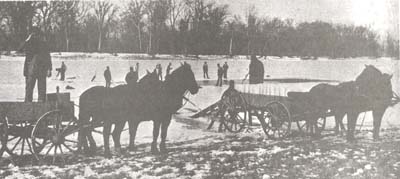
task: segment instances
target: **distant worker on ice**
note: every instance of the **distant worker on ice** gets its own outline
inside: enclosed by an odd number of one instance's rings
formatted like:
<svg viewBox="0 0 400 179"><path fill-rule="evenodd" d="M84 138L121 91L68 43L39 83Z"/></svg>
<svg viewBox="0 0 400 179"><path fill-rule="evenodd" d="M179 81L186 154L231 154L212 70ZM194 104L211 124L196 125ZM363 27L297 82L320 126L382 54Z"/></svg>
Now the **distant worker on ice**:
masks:
<svg viewBox="0 0 400 179"><path fill-rule="evenodd" d="M125 78L125 80L128 85L135 84L137 83L138 77L138 71L139 65L137 62L136 67L135 71L133 67L130 67L130 71L127 74Z"/></svg>
<svg viewBox="0 0 400 179"><path fill-rule="evenodd" d="M58 77L59 74L60 76L60 80L63 81L65 80L65 73L67 69L66 64L65 66L64 62L62 62L61 67L56 69L57 73L58 72L56 76Z"/></svg>
<svg viewBox="0 0 400 179"><path fill-rule="evenodd" d="M162 73L162 68L161 64L157 64L156 68L158 76L161 81L163 80Z"/></svg>
<svg viewBox="0 0 400 179"><path fill-rule="evenodd" d="M218 67L217 74L218 78L217 81L216 86L222 86L222 82L223 72L223 68L219 65L221 64L217 64L217 69Z"/></svg>
<svg viewBox="0 0 400 179"><path fill-rule="evenodd" d="M223 66L223 72L224 74L223 75L225 80L227 80L227 74L229 66L228 65L226 61Z"/></svg>
<svg viewBox="0 0 400 179"><path fill-rule="evenodd" d="M252 55L251 57L251 61L249 67L249 83L252 84L256 84L263 83L264 79L264 68L263 63L259 60L257 59L256 55Z"/></svg>
<svg viewBox="0 0 400 179"><path fill-rule="evenodd" d="M169 74L170 75L172 68L171 66L173 65L170 63L169 63L166 69L166 78Z"/></svg>
<svg viewBox="0 0 400 179"><path fill-rule="evenodd" d="M46 76L51 77L52 64L51 59L50 52L46 42L43 38L40 29L37 27L32 27L31 33L21 46L20 45L19 51L25 50L25 58L23 74L26 80L25 95L25 102L32 102L33 96L33 92L35 84L37 80L38 94L38 101L43 103L46 99Z"/></svg>
<svg viewBox="0 0 400 179"><path fill-rule="evenodd" d="M104 72L104 76L106 83L106 88L110 88L111 86L111 81L112 79L110 70L109 66L107 66L105 71Z"/></svg>
<svg viewBox="0 0 400 179"><path fill-rule="evenodd" d="M208 66L207 62L204 62L203 67L203 78L206 79L206 78L209 79L208 70Z"/></svg>

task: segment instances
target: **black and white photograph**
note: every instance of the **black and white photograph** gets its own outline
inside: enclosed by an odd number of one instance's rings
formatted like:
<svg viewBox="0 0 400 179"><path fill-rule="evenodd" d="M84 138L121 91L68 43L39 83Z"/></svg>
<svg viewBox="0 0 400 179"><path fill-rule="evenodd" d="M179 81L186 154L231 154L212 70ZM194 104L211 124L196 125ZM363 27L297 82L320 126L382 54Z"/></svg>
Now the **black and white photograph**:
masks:
<svg viewBox="0 0 400 179"><path fill-rule="evenodd" d="M400 179L400 37L399 0L65 0L29 1L21 0L0 1L0 178L11 179L287 179Z"/></svg>

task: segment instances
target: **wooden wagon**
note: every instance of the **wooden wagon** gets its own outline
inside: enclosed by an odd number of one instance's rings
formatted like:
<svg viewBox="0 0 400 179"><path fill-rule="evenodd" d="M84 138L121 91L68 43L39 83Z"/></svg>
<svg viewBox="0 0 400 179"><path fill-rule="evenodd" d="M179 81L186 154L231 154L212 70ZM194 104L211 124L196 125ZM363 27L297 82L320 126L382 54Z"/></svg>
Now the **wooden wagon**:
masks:
<svg viewBox="0 0 400 179"><path fill-rule="evenodd" d="M57 93L59 92L47 94L47 102L0 102L0 138L1 142L0 153L0 158L6 153L11 157L29 155L34 155L39 161L48 160L52 160L53 164L57 160L64 160L63 156L64 156L66 152L75 152L78 146L76 133L79 129L77 123L77 119L74 115L74 104L70 99L70 93Z"/></svg>
<svg viewBox="0 0 400 179"><path fill-rule="evenodd" d="M312 105L308 104L308 96L301 92L291 92L286 96L269 95L249 93L237 92L224 97L219 101L213 104L192 116L193 118L209 115L213 116L220 120L221 122L220 128L224 127L231 132L240 132L247 126L254 126L254 123L258 123L269 138L278 139L286 137L290 134L292 128L297 128L299 132L306 133L313 135L319 135L325 128L327 117L333 116L333 114L330 110L326 111L319 109ZM399 98L394 92L392 102L394 104L399 102ZM364 111L370 111L370 107L366 106ZM208 128L211 128L214 123L213 119ZM295 123L296 127L291 126Z"/></svg>

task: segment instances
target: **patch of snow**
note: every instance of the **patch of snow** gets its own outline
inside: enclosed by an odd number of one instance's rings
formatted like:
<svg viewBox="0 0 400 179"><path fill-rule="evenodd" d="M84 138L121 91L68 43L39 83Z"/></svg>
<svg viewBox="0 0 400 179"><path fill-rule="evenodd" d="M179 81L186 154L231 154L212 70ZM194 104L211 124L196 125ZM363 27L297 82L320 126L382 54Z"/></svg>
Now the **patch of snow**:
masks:
<svg viewBox="0 0 400 179"><path fill-rule="evenodd" d="M43 176L52 178L56 178L56 174L54 173L54 169L53 171L49 169L46 169L42 171Z"/></svg>
<svg viewBox="0 0 400 179"><path fill-rule="evenodd" d="M185 169L189 171L196 169L198 166L195 164L190 163L186 163L185 165Z"/></svg>
<svg viewBox="0 0 400 179"><path fill-rule="evenodd" d="M37 178L34 176L29 174L25 174L17 172L15 173L14 173L11 175L5 177L5 179L28 179Z"/></svg>
<svg viewBox="0 0 400 179"><path fill-rule="evenodd" d="M353 176L357 176L365 172L364 171L364 170L360 168L359 169L358 168L356 172L351 175Z"/></svg>
<svg viewBox="0 0 400 179"><path fill-rule="evenodd" d="M214 157L224 155L233 156L235 152L231 150L226 151L222 151L215 150L211 151L211 155Z"/></svg>
<svg viewBox="0 0 400 179"><path fill-rule="evenodd" d="M278 146L273 146L273 148L268 151L268 154L274 154L285 151L289 150L294 147L292 146L287 147L289 148L282 148Z"/></svg>
<svg viewBox="0 0 400 179"><path fill-rule="evenodd" d="M90 166L86 166L84 170L84 177L86 177L95 176L96 174L91 168Z"/></svg>
<svg viewBox="0 0 400 179"><path fill-rule="evenodd" d="M263 179L270 179L272 177L270 175L266 174L264 174L262 178Z"/></svg>
<svg viewBox="0 0 400 179"><path fill-rule="evenodd" d="M344 155L344 154L339 152L335 150L331 150L329 153L330 156L338 159L347 159L346 155Z"/></svg>

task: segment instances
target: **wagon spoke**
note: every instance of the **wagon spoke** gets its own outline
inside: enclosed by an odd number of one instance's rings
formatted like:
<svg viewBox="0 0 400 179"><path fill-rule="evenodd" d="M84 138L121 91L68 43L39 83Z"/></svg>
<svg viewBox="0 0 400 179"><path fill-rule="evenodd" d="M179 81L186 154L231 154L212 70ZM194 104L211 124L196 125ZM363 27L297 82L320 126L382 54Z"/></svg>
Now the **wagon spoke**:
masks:
<svg viewBox="0 0 400 179"><path fill-rule="evenodd" d="M50 143L52 142L50 140L46 141L48 140L45 141L44 140L42 144L38 143L40 142L34 141L36 146L37 143L38 146L34 148L35 152L40 153L42 149L43 151L44 147Z"/></svg>
<svg viewBox="0 0 400 179"><path fill-rule="evenodd" d="M19 137L17 136L14 137L10 139L8 139L8 142L13 140Z"/></svg>
<svg viewBox="0 0 400 179"><path fill-rule="evenodd" d="M53 165L55 162L55 160L57 156L57 150L58 146L56 144L54 148L54 153L52 163Z"/></svg>
<svg viewBox="0 0 400 179"><path fill-rule="evenodd" d="M92 132L99 133L97 134L102 134L102 132L98 130L93 129Z"/></svg>
<svg viewBox="0 0 400 179"><path fill-rule="evenodd" d="M63 146L68 149L70 152L74 152L74 150L69 147L69 146L64 143L61 145L65 145Z"/></svg>
<svg viewBox="0 0 400 179"><path fill-rule="evenodd" d="M64 140L72 143L78 143L78 142L73 140L67 139Z"/></svg>
<svg viewBox="0 0 400 179"><path fill-rule="evenodd" d="M15 144L11 150L12 151L14 151L16 147L22 139L21 136L19 139Z"/></svg>
<svg viewBox="0 0 400 179"><path fill-rule="evenodd" d="M22 156L24 151L25 141L27 139L23 138L22 143L21 152L21 156Z"/></svg>
<svg viewBox="0 0 400 179"><path fill-rule="evenodd" d="M60 158L62 159L63 163L66 163L64 157L64 155L61 144L60 143L59 148L61 153L60 154Z"/></svg>
<svg viewBox="0 0 400 179"><path fill-rule="evenodd" d="M61 133L63 133L67 131L67 130L71 125L74 121L71 119L68 123L66 127L63 129Z"/></svg>
<svg viewBox="0 0 400 179"><path fill-rule="evenodd" d="M33 154L33 150L32 149L31 144L28 139L26 141L31 153Z"/></svg>
<svg viewBox="0 0 400 179"><path fill-rule="evenodd" d="M45 154L46 155L48 155L51 150L54 146L54 144L52 144Z"/></svg>

